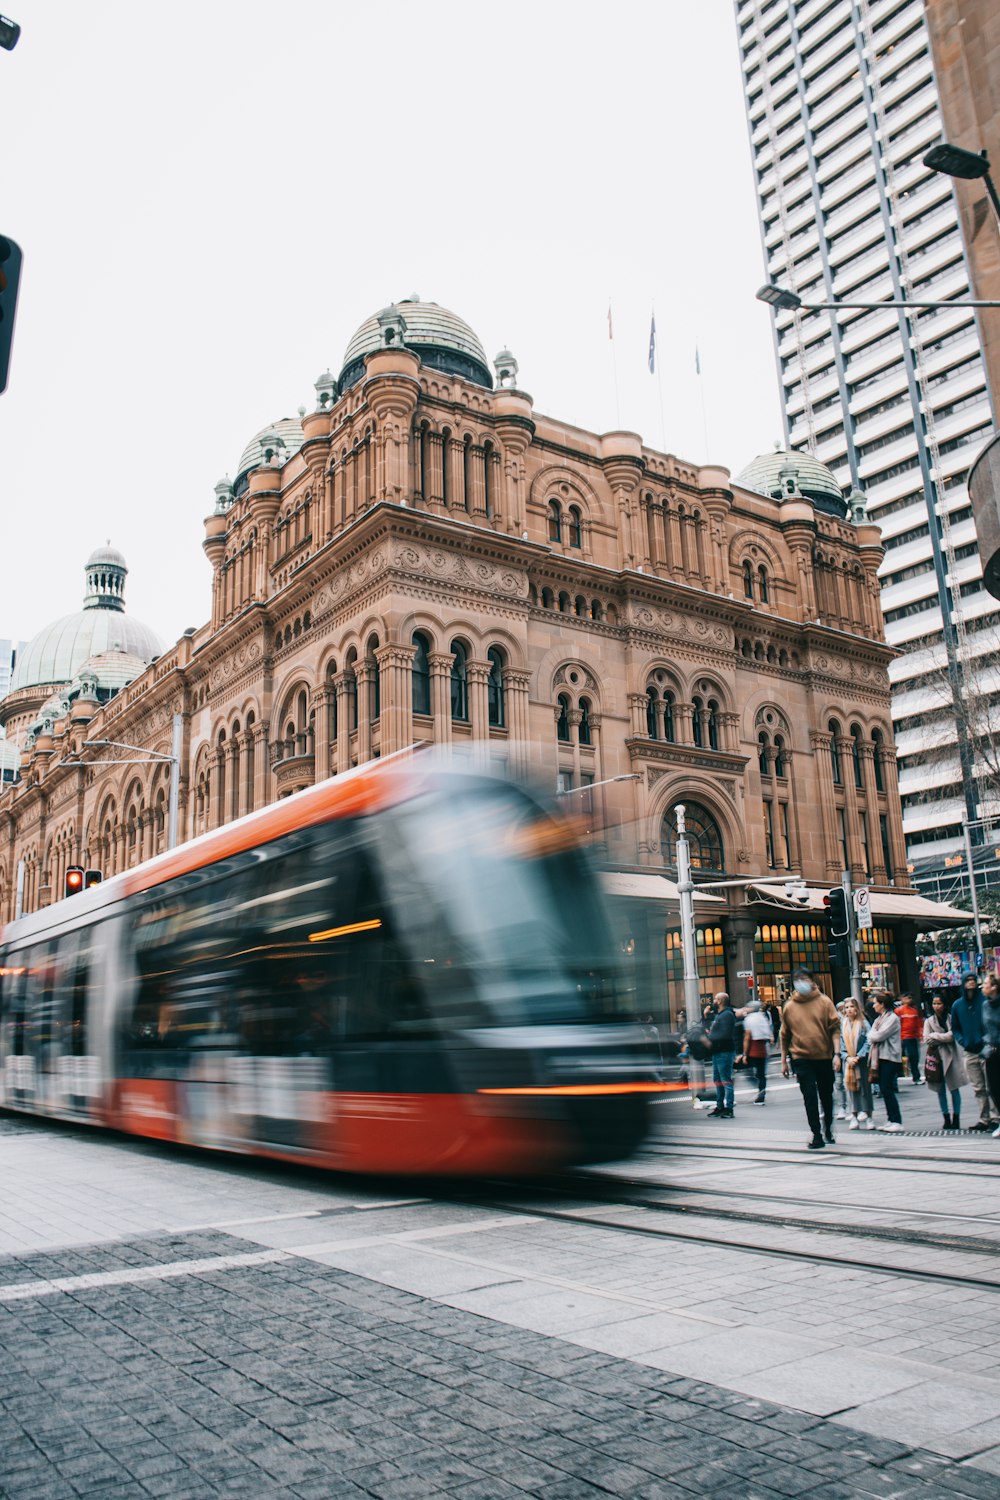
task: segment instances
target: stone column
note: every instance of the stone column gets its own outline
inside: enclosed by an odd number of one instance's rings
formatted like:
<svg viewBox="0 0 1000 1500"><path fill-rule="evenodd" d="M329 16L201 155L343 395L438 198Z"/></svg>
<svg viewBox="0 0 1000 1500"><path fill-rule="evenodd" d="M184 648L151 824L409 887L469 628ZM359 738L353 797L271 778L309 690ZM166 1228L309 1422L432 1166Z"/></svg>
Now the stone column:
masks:
<svg viewBox="0 0 1000 1500"><path fill-rule="evenodd" d="M153 845L153 814L148 808L144 808L139 815L139 822L141 834L139 841L139 859L140 863L151 857L155 851Z"/></svg>
<svg viewBox="0 0 1000 1500"><path fill-rule="evenodd" d="M434 724L434 740L436 744L443 745L451 742L451 671L454 659L452 653L430 653L428 659L430 674L431 708Z"/></svg>
<svg viewBox="0 0 1000 1500"><path fill-rule="evenodd" d="M656 551L655 538L653 534L653 519L654 515L652 502L648 496L643 494L639 500L640 520L640 533L642 540L643 567L646 572L651 572L656 561Z"/></svg>
<svg viewBox="0 0 1000 1500"><path fill-rule="evenodd" d="M468 469L471 493L467 498L467 508L470 514L481 520L486 519L485 468L485 455L482 445L473 444L470 448Z"/></svg>
<svg viewBox="0 0 1000 1500"><path fill-rule="evenodd" d="M428 473L426 477L426 502L429 508L439 511L443 508L443 439L439 432L427 430L425 451L428 463Z"/></svg>
<svg viewBox="0 0 1000 1500"><path fill-rule="evenodd" d="M879 797L875 779L875 745L871 740L861 742L859 748L862 770L863 790L868 829L870 877L873 884L884 884L887 880L879 824Z"/></svg>
<svg viewBox="0 0 1000 1500"><path fill-rule="evenodd" d="M380 647L375 653L378 661L381 681L381 754L385 755L407 747L413 743L412 686L412 664L416 654L415 646L391 643Z"/></svg>
<svg viewBox="0 0 1000 1500"><path fill-rule="evenodd" d="M363 658L356 662L354 670L358 709L358 729L357 752L359 765L372 759L372 734L374 681L375 667L373 661Z"/></svg>
<svg viewBox="0 0 1000 1500"><path fill-rule="evenodd" d="M464 445L452 437L445 441L444 461L447 471L448 510L465 510L464 481Z"/></svg>
<svg viewBox="0 0 1000 1500"><path fill-rule="evenodd" d="M240 780L240 743L233 737L226 742L225 751L227 762L226 785L226 821L234 820L239 814Z"/></svg>
<svg viewBox="0 0 1000 1500"><path fill-rule="evenodd" d="M752 999L757 998L755 987L749 986L746 979L736 977L739 973L749 971L756 977L755 952L755 941L757 925L756 917L746 912L737 912L723 916L721 923L727 963L727 989L731 996L735 1008L742 1008Z"/></svg>
<svg viewBox="0 0 1000 1500"><path fill-rule="evenodd" d="M505 699L505 717L508 730L508 755L510 768L516 774L526 774L528 767L529 741L529 697L530 673L506 667L503 672L503 679Z"/></svg>
<svg viewBox="0 0 1000 1500"><path fill-rule="evenodd" d="M271 801L272 783L270 773L270 761L268 737L269 727L268 721L264 720L254 724L252 730L254 753L253 757L254 779L253 802L255 808L262 808Z"/></svg>
<svg viewBox="0 0 1000 1500"><path fill-rule="evenodd" d="M483 761L488 760L489 735L489 682L491 667L490 662L474 661L470 660L467 664L470 721L473 741L481 747L479 754Z"/></svg>
<svg viewBox="0 0 1000 1500"><path fill-rule="evenodd" d="M647 712L649 699L646 693L631 693L628 699L630 708L631 726L631 738L648 738L648 729Z"/></svg>
<svg viewBox="0 0 1000 1500"><path fill-rule="evenodd" d="M351 696L353 684L353 673L344 670L335 677L335 689L337 696L337 773L341 774L351 767L350 739L351 735L352 711Z"/></svg>
<svg viewBox="0 0 1000 1500"><path fill-rule="evenodd" d="M693 726L695 711L693 704L687 703L677 703L674 709L675 728L677 743L692 746L694 742Z"/></svg>
<svg viewBox="0 0 1000 1500"><path fill-rule="evenodd" d="M894 868L893 877L896 884L909 886L910 882L898 784L897 754L894 747L884 746L882 752L883 777L886 794L886 808L891 856Z"/></svg>
<svg viewBox="0 0 1000 1500"><path fill-rule="evenodd" d="M331 685L325 684L312 693L312 704L314 711L315 738L314 743L315 769L314 776L316 782L327 779L331 773L330 758L330 703L336 692Z"/></svg>
<svg viewBox="0 0 1000 1500"><path fill-rule="evenodd" d="M802 868L802 852L798 805L798 796L794 771L794 753L786 748L784 754L788 792L789 830L790 834L789 867L791 871L801 874Z"/></svg>
<svg viewBox="0 0 1000 1500"><path fill-rule="evenodd" d="M579 727L582 721L582 711L578 708L570 708L567 715L569 725L570 741L573 757L573 769L574 787L579 788L581 784L581 758L579 736Z"/></svg>
<svg viewBox="0 0 1000 1500"><path fill-rule="evenodd" d="M739 714L731 712L720 712L718 718L720 729L720 748L730 753L738 753Z"/></svg>
<svg viewBox="0 0 1000 1500"><path fill-rule="evenodd" d="M228 792L226 773L226 760L224 748L216 748L208 757L214 771L213 778L213 800L214 804L212 826L219 827L223 825L226 819L225 810L225 799Z"/></svg>
<svg viewBox="0 0 1000 1500"><path fill-rule="evenodd" d="M818 787L822 822L824 858L827 878L831 880L839 880L842 860L836 807L831 772L831 749L834 738L827 732L811 731L810 740L813 756L813 773Z"/></svg>
<svg viewBox="0 0 1000 1500"><path fill-rule="evenodd" d="M841 758L845 809L847 826L849 862L853 878L856 883L863 883L867 879L861 838L858 797L854 776L853 754L854 742L852 736L840 736L837 740Z"/></svg>

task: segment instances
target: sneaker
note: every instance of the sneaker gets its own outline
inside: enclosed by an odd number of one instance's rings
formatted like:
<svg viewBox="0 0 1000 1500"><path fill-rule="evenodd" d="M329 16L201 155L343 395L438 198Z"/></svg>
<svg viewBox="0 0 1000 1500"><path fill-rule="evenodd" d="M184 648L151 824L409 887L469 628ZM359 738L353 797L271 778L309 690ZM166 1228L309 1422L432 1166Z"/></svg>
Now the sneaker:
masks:
<svg viewBox="0 0 1000 1500"><path fill-rule="evenodd" d="M708 1114L709 1117L716 1117L721 1118L725 1116L725 1109L715 1106L709 1109Z"/></svg>
<svg viewBox="0 0 1000 1500"><path fill-rule="evenodd" d="M812 1138L807 1144L807 1149L814 1150L823 1149L826 1143L823 1138L818 1136Z"/></svg>
<svg viewBox="0 0 1000 1500"><path fill-rule="evenodd" d="M862 1123L866 1122L868 1120L868 1116L866 1112L862 1111L857 1114L857 1120Z"/></svg>
<svg viewBox="0 0 1000 1500"><path fill-rule="evenodd" d="M865 1124L865 1130L872 1131L876 1129L875 1123L872 1118L867 1118Z"/></svg>
<svg viewBox="0 0 1000 1500"><path fill-rule="evenodd" d="M734 1109L724 1109L721 1113L721 1118L734 1119Z"/></svg>
<svg viewBox="0 0 1000 1500"><path fill-rule="evenodd" d="M694 1099L692 1102L692 1106L694 1110L701 1110L705 1107L703 1102L699 1099Z"/></svg>
<svg viewBox="0 0 1000 1500"><path fill-rule="evenodd" d="M839 1121L844 1121L847 1117L845 1111L842 1110L838 1110L835 1117Z"/></svg>
<svg viewBox="0 0 1000 1500"><path fill-rule="evenodd" d="M903 1128L900 1123L892 1122L888 1122L878 1128L883 1132L888 1133L901 1133Z"/></svg>
<svg viewBox="0 0 1000 1500"><path fill-rule="evenodd" d="M859 1127L859 1121L857 1117L852 1117L848 1125L848 1130L857 1130Z"/></svg>
<svg viewBox="0 0 1000 1500"><path fill-rule="evenodd" d="M762 1105L766 1104L766 1098L763 1093L759 1093L756 1097L754 1101L755 1105Z"/></svg>
<svg viewBox="0 0 1000 1500"><path fill-rule="evenodd" d="M980 1120L970 1128L969 1126L970 1132L984 1132L989 1131L992 1129L991 1125L987 1122Z"/></svg>

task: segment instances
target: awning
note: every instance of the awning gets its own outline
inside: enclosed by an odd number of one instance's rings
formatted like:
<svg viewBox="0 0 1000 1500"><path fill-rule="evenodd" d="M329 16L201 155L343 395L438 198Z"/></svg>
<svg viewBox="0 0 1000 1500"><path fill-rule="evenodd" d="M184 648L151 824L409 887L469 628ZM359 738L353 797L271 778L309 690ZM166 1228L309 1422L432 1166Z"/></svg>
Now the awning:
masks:
<svg viewBox="0 0 1000 1500"><path fill-rule="evenodd" d="M925 931L950 925L963 925L973 920L972 914L942 902L935 902L924 896L894 891L872 890L870 900L873 917L904 918L920 923ZM825 911L824 898L829 888L807 887L804 892L805 899L800 901L787 897L783 884L759 883L749 888L750 896L790 911Z"/></svg>
<svg viewBox="0 0 1000 1500"><path fill-rule="evenodd" d="M663 875L613 871L602 871L599 876L606 895L610 896L678 902L679 896L677 884ZM694 898L697 904L709 904L726 905L724 899L716 896L696 893Z"/></svg>

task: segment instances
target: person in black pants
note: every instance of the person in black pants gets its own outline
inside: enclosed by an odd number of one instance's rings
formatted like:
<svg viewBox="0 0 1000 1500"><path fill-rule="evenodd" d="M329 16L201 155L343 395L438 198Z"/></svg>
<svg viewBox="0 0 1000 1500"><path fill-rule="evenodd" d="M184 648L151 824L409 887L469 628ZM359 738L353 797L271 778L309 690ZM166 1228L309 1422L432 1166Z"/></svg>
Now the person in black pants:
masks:
<svg viewBox="0 0 1000 1500"><path fill-rule="evenodd" d="M840 1040L840 1017L830 998L819 991L810 972L800 968L793 976L792 992L783 1009L780 1035L783 1076L788 1078L790 1070L795 1072L812 1134L808 1149L821 1149L835 1140L833 1129L834 1051Z"/></svg>
<svg viewBox="0 0 1000 1500"><path fill-rule="evenodd" d="M983 981L983 992L982 1013L984 1046L983 1055L987 1083L995 1107L1000 1113L1000 985L994 975L987 975ZM1000 1137L1000 1126L993 1133L994 1137Z"/></svg>

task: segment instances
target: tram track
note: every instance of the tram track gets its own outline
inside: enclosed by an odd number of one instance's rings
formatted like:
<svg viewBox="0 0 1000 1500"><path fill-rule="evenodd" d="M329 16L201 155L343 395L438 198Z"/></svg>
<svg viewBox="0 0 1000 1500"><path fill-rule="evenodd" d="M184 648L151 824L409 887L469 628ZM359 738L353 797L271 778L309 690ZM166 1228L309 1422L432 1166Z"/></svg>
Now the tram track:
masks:
<svg viewBox="0 0 1000 1500"><path fill-rule="evenodd" d="M904 1173L915 1172L937 1176L997 1179L1000 1154L998 1150L994 1159L912 1153L889 1161L883 1156L832 1153L811 1162L812 1166L827 1170L849 1165L852 1170ZM801 1162L802 1154L798 1146L745 1141L727 1141L723 1143L689 1142L681 1141L647 1144L635 1159L639 1161L676 1161L686 1163L698 1159L706 1161ZM968 1169L977 1166L978 1171Z"/></svg>
<svg viewBox="0 0 1000 1500"><path fill-rule="evenodd" d="M497 1180L480 1193L438 1192L436 1196L454 1204L533 1217L651 1239L710 1246L744 1254L831 1267L873 1275L1000 1294L1000 1279L992 1269L983 1277L955 1269L918 1267L909 1258L901 1265L883 1265L861 1255L844 1256L818 1246L784 1245L714 1233L693 1221L703 1219L742 1225L753 1224L768 1231L838 1235L883 1246L887 1241L902 1249L920 1248L939 1253L990 1256L1000 1262L1000 1244L968 1236L950 1236L921 1231L894 1230L887 1226L853 1227L816 1219L796 1220L720 1207L711 1210L616 1193L601 1197L600 1188L608 1184L588 1179L548 1179L528 1185ZM627 1210L674 1215L689 1221L687 1226L626 1222L618 1215ZM553 1207L551 1200L560 1196L581 1206L569 1208ZM601 1214L602 1203L612 1212Z"/></svg>

